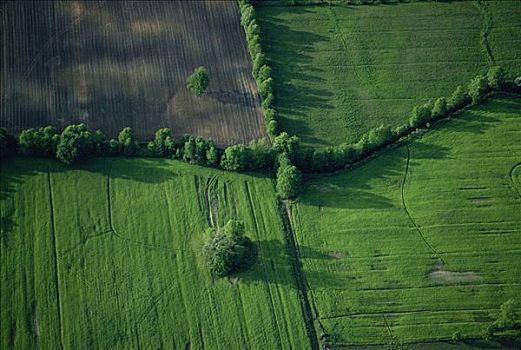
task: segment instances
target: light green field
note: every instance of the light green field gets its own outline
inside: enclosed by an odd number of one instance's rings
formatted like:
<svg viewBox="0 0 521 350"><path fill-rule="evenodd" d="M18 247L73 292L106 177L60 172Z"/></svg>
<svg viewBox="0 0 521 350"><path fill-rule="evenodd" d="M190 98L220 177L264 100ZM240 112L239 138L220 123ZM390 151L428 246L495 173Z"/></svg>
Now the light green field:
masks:
<svg viewBox="0 0 521 350"><path fill-rule="evenodd" d="M479 7L476 2L420 2L373 6L272 6L259 6L257 12L262 32L262 43L271 64L275 81L276 107L280 113L280 129L300 136L306 145L323 146L355 141L368 130L381 124L400 125L406 122L413 107L432 98L450 95L458 85L466 85L475 74L483 73L493 64L502 64L510 77L521 75L521 8L518 1L485 2Z"/></svg>
<svg viewBox="0 0 521 350"><path fill-rule="evenodd" d="M54 161L18 158L1 162L1 199L2 229L0 259L1 301L0 348L83 349L305 349L310 347L283 234L282 222L278 215L272 180L264 177L233 174L165 160L94 159L74 171ZM260 256L253 270L230 279L214 280L202 265L199 253L205 230L210 225L221 225L232 217L245 221L248 236L259 244Z"/></svg>
<svg viewBox="0 0 521 350"><path fill-rule="evenodd" d="M494 320L501 304L510 298L519 298L521 291L521 132L521 100L503 96L496 96L490 100L437 127L437 129L394 149L355 169L330 176L314 177L306 185L305 192L293 208L293 225L297 238L304 271L310 290L309 296L316 310L318 333L327 332L329 343L340 345L358 345L419 342L448 339L458 330L464 337L479 338L483 329ZM310 254L309 246L316 250Z"/></svg>

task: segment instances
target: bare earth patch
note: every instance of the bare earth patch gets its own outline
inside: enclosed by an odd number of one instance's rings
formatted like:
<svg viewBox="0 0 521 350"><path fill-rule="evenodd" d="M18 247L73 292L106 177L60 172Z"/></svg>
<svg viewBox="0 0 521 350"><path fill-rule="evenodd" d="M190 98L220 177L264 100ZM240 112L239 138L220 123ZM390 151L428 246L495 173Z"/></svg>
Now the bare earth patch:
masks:
<svg viewBox="0 0 521 350"><path fill-rule="evenodd" d="M437 284L464 284L471 283L479 281L482 277L478 273L471 271L461 272L457 272L445 270L443 266L439 266L436 270L429 273L429 278Z"/></svg>

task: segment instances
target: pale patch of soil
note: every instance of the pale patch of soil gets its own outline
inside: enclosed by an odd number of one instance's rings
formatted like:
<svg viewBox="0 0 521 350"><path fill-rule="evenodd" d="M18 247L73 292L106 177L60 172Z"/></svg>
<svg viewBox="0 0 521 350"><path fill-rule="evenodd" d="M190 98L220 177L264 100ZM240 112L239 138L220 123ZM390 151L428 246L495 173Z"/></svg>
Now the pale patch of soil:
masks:
<svg viewBox="0 0 521 350"><path fill-rule="evenodd" d="M432 271L429 275L430 279L437 284L468 284L473 283L479 281L482 277L478 273L471 271L461 272L457 272L445 270L443 266L439 266L435 271Z"/></svg>
<svg viewBox="0 0 521 350"><path fill-rule="evenodd" d="M327 255L337 259L341 259L345 257L345 254L341 252L336 252L332 251L334 252L328 252Z"/></svg>

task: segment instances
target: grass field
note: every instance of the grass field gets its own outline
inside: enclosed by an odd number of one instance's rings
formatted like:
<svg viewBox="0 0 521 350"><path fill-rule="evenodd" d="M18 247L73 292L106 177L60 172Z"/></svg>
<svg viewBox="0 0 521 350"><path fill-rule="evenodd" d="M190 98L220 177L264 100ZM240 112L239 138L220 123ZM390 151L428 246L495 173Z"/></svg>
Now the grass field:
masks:
<svg viewBox="0 0 521 350"><path fill-rule="evenodd" d="M263 118L256 86L252 77L250 59L246 49L244 30L239 23L239 10L236 1L176 1L169 2L59 1L0 2L2 60L0 75L1 93L0 126L15 132L23 128L43 126L51 124L59 128L72 123L83 122L93 128L99 128L113 138L124 127L133 127L137 138L148 141L159 127L171 127L175 135L191 134L214 138L220 146L248 141L265 135ZM208 92L203 97L196 97L185 88L186 79L195 67L202 65L208 69L210 76Z"/></svg>
<svg viewBox="0 0 521 350"><path fill-rule="evenodd" d="M272 180L264 177L241 175L197 167L175 161L134 159L95 159L74 170L54 161L15 158L1 163L1 208L0 293L1 297L0 348L85 349L159 349L307 349L309 344L285 243L281 219L278 215ZM259 246L259 259L252 270L229 279L214 280L203 266L199 255L205 229L213 225L221 225L231 218L244 220L247 233Z"/></svg>
<svg viewBox="0 0 521 350"><path fill-rule="evenodd" d="M407 4L371 6L275 6L272 2L257 9L262 32L262 43L273 69L276 98L275 105L281 114L280 123L281 129L300 136L306 145L323 146L355 141L369 129L382 124L398 125L406 122L413 107L432 98L450 95L458 85L466 85L474 75L485 72L490 65L497 64L504 66L510 78L521 74L521 7L517 1L482 2L481 6L470 2L416 2Z"/></svg>
<svg viewBox="0 0 521 350"><path fill-rule="evenodd" d="M406 143L355 169L330 176L314 177L308 181L303 195L293 207L292 222L299 246L313 247L316 251L300 250L303 270L309 285L311 303L315 306L318 332L327 332L329 342L339 345L360 345L421 342L448 339L458 330L464 337L479 338L483 329L494 320L501 304L510 298L518 298L521 294L521 163L521 100L505 96L495 96L490 100L437 127L437 129Z"/></svg>

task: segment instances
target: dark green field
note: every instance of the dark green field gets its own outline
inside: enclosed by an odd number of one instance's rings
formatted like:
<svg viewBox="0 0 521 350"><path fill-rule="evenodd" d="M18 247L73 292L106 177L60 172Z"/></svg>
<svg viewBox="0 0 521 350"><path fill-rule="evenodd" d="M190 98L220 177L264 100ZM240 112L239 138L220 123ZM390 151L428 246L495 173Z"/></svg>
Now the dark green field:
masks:
<svg viewBox="0 0 521 350"><path fill-rule="evenodd" d="M301 137L306 145L321 146L357 141L361 134L381 124L399 125L406 122L413 107L432 98L450 95L459 84L466 85L476 74L485 72L490 65L499 64L504 67L511 78L521 74L521 7L518 1L493 1L477 6L475 2L463 1L446 3L422 2L394 5L366 6L274 6L273 1L267 6L260 6L257 11L262 32L262 41L274 73L276 98L275 105L281 114L280 129Z"/></svg>

